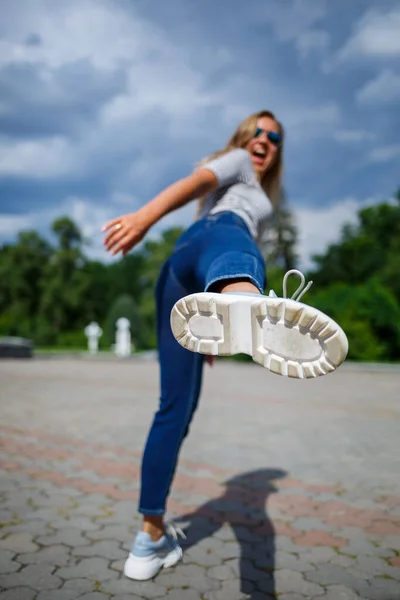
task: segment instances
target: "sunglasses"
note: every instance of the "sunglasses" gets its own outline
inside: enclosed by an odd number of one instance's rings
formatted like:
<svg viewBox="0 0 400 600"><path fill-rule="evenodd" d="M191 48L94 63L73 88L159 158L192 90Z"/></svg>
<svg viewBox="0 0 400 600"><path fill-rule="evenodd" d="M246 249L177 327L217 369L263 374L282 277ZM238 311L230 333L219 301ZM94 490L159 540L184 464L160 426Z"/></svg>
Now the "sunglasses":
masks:
<svg viewBox="0 0 400 600"><path fill-rule="evenodd" d="M254 135L255 138L261 137L262 134L266 134L267 137L271 144L272 144L278 148L281 144L282 138L280 134L273 131L267 131L261 128L257 128Z"/></svg>

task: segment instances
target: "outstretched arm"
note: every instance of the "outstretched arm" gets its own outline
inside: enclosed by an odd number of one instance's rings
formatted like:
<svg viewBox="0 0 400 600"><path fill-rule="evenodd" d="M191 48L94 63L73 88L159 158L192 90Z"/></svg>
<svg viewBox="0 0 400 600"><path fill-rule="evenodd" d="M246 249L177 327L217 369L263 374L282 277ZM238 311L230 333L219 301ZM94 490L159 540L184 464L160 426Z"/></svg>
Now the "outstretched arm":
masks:
<svg viewBox="0 0 400 600"><path fill-rule="evenodd" d="M107 251L114 255L121 251L124 255L142 240L149 229L165 215L183 206L193 199L200 197L218 188L218 180L214 173L206 168L199 168L186 178L181 179L165 189L152 200L137 211L114 219L105 224L101 231L107 232L104 242Z"/></svg>

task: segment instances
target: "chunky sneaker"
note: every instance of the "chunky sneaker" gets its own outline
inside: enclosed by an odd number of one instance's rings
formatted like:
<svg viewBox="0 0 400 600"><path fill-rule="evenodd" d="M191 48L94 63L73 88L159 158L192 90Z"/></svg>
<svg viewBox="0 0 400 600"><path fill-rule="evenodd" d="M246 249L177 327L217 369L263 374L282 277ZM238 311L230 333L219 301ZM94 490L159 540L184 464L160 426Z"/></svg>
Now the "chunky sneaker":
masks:
<svg viewBox="0 0 400 600"><path fill-rule="evenodd" d="M182 531L167 525L165 534L158 541L154 542L149 534L144 532L139 532L134 541L130 552L124 567L124 574L129 578L137 580L147 580L153 578L162 568L166 568L175 565L182 557L182 550L177 541L177 533L185 537Z"/></svg>
<svg viewBox="0 0 400 600"><path fill-rule="evenodd" d="M193 294L179 300L171 310L171 327L175 338L185 349L203 354L228 356L243 353L252 356L253 360L276 374L302 379L320 376L330 373L340 366L347 356L348 348L347 338L340 326L322 312L298 301L313 283L309 282L305 288L305 277L300 271L292 270L285 274L283 285L283 298L278 297L271 289L268 296L244 293L209 293L205 292ZM288 300L286 289L288 276L295 274L300 277L301 283L292 297Z"/></svg>

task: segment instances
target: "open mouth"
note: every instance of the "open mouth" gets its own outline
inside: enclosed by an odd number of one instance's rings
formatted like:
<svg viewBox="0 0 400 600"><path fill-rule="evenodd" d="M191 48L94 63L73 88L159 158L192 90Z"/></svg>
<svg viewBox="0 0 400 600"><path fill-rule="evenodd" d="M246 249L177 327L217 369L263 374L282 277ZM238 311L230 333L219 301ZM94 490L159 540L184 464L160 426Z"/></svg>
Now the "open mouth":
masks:
<svg viewBox="0 0 400 600"><path fill-rule="evenodd" d="M266 149L263 145L259 144L257 144L256 146L255 144L252 154L253 158L255 158L257 162L261 162L265 160L267 154L267 150Z"/></svg>
<svg viewBox="0 0 400 600"><path fill-rule="evenodd" d="M266 157L266 152L263 150L259 149L252 152L252 159L255 164L259 165L263 165Z"/></svg>

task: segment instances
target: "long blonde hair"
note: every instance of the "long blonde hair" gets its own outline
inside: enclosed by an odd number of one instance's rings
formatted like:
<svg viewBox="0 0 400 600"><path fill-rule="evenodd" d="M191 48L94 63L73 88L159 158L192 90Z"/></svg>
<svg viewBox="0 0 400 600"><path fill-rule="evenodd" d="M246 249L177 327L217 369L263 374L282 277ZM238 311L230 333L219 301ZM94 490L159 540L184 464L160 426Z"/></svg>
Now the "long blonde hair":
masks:
<svg viewBox="0 0 400 600"><path fill-rule="evenodd" d="M237 148L244 148L253 137L257 128L257 123L260 118L265 117L273 119L277 124L282 140L277 152L276 159L272 167L265 172L260 182L261 186L267 195L275 209L279 208L283 197L282 186L283 162L283 144L284 130L282 125L271 111L263 110L247 117L238 127L228 142L224 149L220 150L205 158L198 164L198 167L203 166L212 160ZM205 198L199 198L197 214L198 219L204 204Z"/></svg>

